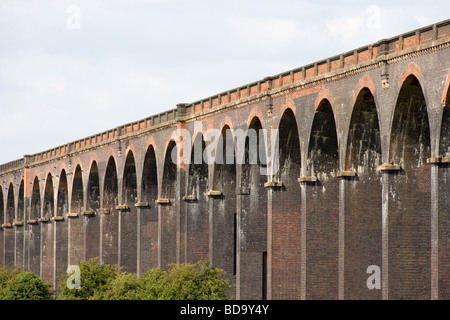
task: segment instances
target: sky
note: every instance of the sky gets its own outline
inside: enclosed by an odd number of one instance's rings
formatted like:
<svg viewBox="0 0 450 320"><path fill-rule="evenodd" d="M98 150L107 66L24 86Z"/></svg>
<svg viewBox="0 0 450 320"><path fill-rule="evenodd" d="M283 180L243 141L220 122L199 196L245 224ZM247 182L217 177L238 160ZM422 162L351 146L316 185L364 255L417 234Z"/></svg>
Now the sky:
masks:
<svg viewBox="0 0 450 320"><path fill-rule="evenodd" d="M174 108L179 103L189 103L277 74L450 18L450 2L446 0L394 0L384 1L346 0L312 1L276 0L82 0L0 0L0 164L40 152Z"/></svg>

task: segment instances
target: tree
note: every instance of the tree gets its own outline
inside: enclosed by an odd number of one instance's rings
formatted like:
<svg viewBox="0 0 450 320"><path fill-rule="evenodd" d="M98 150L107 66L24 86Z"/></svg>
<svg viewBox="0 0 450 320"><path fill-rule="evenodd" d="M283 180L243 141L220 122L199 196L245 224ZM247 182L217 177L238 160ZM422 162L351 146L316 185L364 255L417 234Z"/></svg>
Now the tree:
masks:
<svg viewBox="0 0 450 320"><path fill-rule="evenodd" d="M64 276L60 284L61 293L59 294L58 299L63 300L97 300L102 298L105 291L109 290L111 286L111 282L117 277L119 270L116 266L104 265L100 265L98 258L94 258L87 261L79 261L77 265L79 265L81 277L81 289L68 289L66 281L70 275Z"/></svg>
<svg viewBox="0 0 450 320"><path fill-rule="evenodd" d="M43 282L39 276L32 272L28 271L24 271L17 273L8 281L6 283L5 287L0 292L0 299L5 300L48 300L52 299L52 293L50 289L49 289L51 285Z"/></svg>

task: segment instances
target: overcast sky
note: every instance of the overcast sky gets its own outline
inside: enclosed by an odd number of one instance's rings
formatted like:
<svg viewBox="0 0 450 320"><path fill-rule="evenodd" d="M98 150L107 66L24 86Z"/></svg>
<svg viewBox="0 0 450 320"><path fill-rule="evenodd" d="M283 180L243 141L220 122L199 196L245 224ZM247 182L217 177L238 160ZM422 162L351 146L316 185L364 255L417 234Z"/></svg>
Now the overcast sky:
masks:
<svg viewBox="0 0 450 320"><path fill-rule="evenodd" d="M0 164L20 158L25 154L33 154L173 108L180 102L193 102L212 95L369 44L424 26L450 18L450 2L446 0L425 1L406 0L373 1L355 0L305 1L283 0L98 0L0 0Z"/></svg>

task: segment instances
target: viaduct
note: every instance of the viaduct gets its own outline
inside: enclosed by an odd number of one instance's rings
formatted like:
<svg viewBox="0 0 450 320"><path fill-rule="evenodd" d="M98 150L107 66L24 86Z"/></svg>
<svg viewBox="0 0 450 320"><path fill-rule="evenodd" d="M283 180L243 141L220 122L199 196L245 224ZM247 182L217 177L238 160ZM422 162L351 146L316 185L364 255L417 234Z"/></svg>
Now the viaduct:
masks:
<svg viewBox="0 0 450 320"><path fill-rule="evenodd" d="M42 152L0 165L0 207L3 212L0 233L0 263L27 267L57 285L68 266L98 256L101 263L119 265L139 275L154 267L166 268L169 263L190 263L205 259L224 270L234 287L233 296L238 299L450 299L450 19L261 80L191 103L177 105L174 109ZM235 148L244 146L244 161L197 161L174 162L171 155L181 156L195 146L203 150L222 141ZM258 161L247 161L255 152L250 143L225 134L239 129L277 129L278 144L268 137L257 135ZM278 153L278 170L263 175L268 154ZM237 160L232 148L221 147L207 154L214 160L221 155ZM206 133L213 128L221 132L218 139L207 139ZM174 138L173 132L189 132L188 139Z"/></svg>

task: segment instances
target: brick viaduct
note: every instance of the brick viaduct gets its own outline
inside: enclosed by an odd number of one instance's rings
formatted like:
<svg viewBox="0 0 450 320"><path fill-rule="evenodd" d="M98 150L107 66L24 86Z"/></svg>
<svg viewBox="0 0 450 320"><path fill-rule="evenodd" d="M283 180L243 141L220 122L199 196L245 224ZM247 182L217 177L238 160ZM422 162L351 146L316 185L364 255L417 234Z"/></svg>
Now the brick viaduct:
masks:
<svg viewBox="0 0 450 320"><path fill-rule="evenodd" d="M179 104L175 109L8 163L0 166L0 207L4 212L0 233L0 263L24 266L57 284L69 265L97 256L102 263L117 264L138 275L153 267L166 268L168 263L194 262L205 258L224 270L234 286L233 295L239 299L450 299L450 78L450 19L274 76L190 104ZM177 165L170 158L173 150L189 150L193 144L205 148L216 141L205 139L205 131L218 128L226 140L226 129L279 129L279 171L271 175L260 174L264 163L207 163L203 161ZM368 289L368 266L379 266L381 288ZM190 132L191 140L170 139L177 128ZM267 155L275 146L258 138L258 146ZM246 160L251 152L246 139Z"/></svg>

